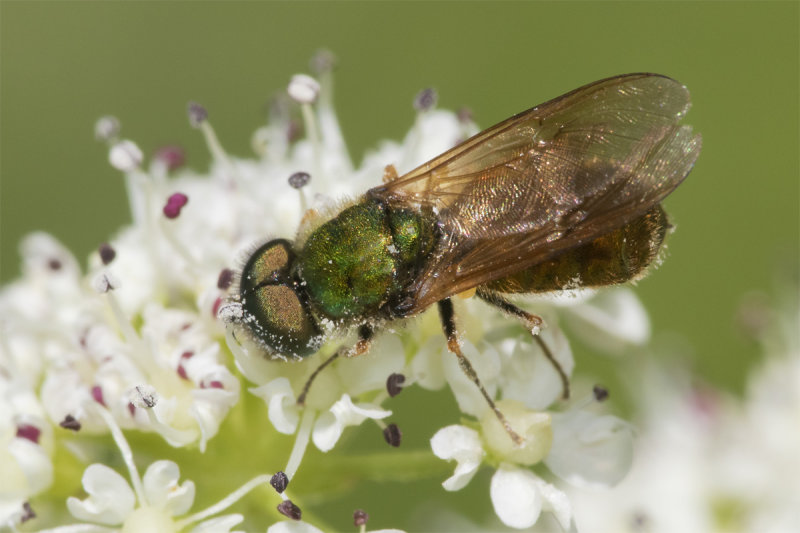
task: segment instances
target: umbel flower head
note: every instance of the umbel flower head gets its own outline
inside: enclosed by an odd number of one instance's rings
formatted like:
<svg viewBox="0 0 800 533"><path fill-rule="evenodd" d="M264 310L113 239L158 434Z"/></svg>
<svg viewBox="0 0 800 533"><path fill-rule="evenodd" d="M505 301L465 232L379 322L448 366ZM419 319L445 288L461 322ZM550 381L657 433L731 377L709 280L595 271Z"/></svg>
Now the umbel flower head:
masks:
<svg viewBox="0 0 800 533"><path fill-rule="evenodd" d="M426 89L415 99L416 121L402 142L383 141L356 167L350 159L331 103L331 57L323 54L314 59L318 79L299 74L272 107L269 123L253 135L254 158L236 158L226 154L209 122L209 113L198 103L188 104L189 123L203 134L214 160L207 174L181 168L183 152L168 146L147 159L134 142L120 137L120 123L109 116L97 121L96 136L108 145L110 165L122 172L132 220L90 255L86 270L51 234L31 234L21 243L22 275L0 293L0 459L6 485L0 496L0 527L51 527L80 521L133 531L228 530L242 518L236 514L210 519L251 489L270 480L282 502L258 506L271 511L247 519L248 527L264 530L282 516L299 521L301 508L286 495L287 485L300 467L309 441L324 453L332 450L348 428L372 419L392 447L401 445L402 435L384 404L404 387L450 388L465 419L437 431L432 440L430 457L457 461L456 472L443 485L452 492L466 485L483 463L495 469L489 492L499 519L512 528L526 528L538 521L541 511L550 511L562 529L572 527L571 507L565 495L552 481L551 473L573 484L610 485L621 479L630 462L630 432L620 420L595 412L597 401L561 403L562 380L575 366L558 320L573 321L608 333L592 336L604 346L641 343L648 337L647 318L632 293L622 290L596 300L583 295L566 302L539 302L536 308L549 325L541 332L564 376L543 356L529 331L476 301L457 301L464 349L485 387L525 442L515 445L448 348L435 316L425 315L377 336L369 354L335 360L314 374L337 347L354 341L353 332L346 332L303 361L271 361L235 324L243 312L234 297L236 260L269 238L292 237L310 213L335 213L343 198L354 198L379 182L389 164L402 174L478 131L468 116L435 109L435 92ZM262 401L269 422L279 434L296 435L290 451L276 444L262 452L285 466L280 473L264 472L207 510L182 518L205 487L177 480L188 466L164 459L152 460L142 479L136 470L137 442L156 442L137 437L131 449L123 435L150 435L172 448L204 452L219 439L231 447L262 438L278 440L265 421L242 423L251 400ZM110 433L122 453L128 479L105 463L114 453L97 448ZM211 471L225 469L228 479L254 477L231 453L222 464L204 464ZM80 470L86 498L59 496L77 488ZM400 449L391 461L402 466L405 457ZM312 373L317 377L311 390L304 390ZM49 513L37 517L37 505ZM283 525L273 530L301 530Z"/></svg>

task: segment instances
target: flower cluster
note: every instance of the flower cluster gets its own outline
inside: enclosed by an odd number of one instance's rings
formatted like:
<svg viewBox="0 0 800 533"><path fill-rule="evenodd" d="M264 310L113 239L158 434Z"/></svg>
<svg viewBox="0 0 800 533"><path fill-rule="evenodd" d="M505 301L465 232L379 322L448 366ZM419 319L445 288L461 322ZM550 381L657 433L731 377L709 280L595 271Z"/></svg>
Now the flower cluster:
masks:
<svg viewBox="0 0 800 533"><path fill-rule="evenodd" d="M72 254L50 235L36 232L22 242L23 276L0 291L0 460L6 488L0 495L0 524L14 528L35 518L35 501L46 501L64 452L87 466L82 480L87 499L69 497L65 506L76 520L134 531L164 530L227 531L242 519L239 514L211 518L254 487L271 481L283 499L277 510L296 521L301 511L285 494L286 486L300 467L308 442L325 453L333 448L346 428L373 419L392 446L399 446L402 434L382 404L403 387L450 388L463 414L471 418L439 430L430 441L435 456L458 462L454 475L443 483L451 492L465 486L483 463L495 469L489 493L499 519L512 528L526 528L536 523L542 511L551 511L560 527L568 530L573 522L571 502L550 475L578 485L612 485L621 479L631 462L631 436L627 424L597 408L604 390L577 389L572 402L561 402L563 375L571 375L574 361L558 321L574 322L606 347L641 343L649 336L646 316L631 291L620 289L597 299L585 294L534 304L548 326L533 332L479 302L467 300L456 303L462 346L488 393L524 442L515 444L473 382L465 375L447 345L435 316L423 315L413 326L379 334L368 355L336 359L318 374L307 396L303 387L339 344L354 342L352 334L339 337L302 362L273 362L236 332L235 260L267 237L292 236L311 213L333 213L344 197L352 198L378 183L389 164L402 174L478 131L467 114L435 110L435 92L423 90L415 101L416 121L403 142L383 141L357 168L351 162L331 103L331 57L322 54L314 60L319 80L301 74L292 79L285 97L273 103L269 124L253 134L254 159L232 158L222 149L202 105L191 103L188 109L190 123L204 135L214 160L208 175L180 169L184 154L174 146L159 150L148 164L136 144L120 137L120 125L109 116L98 122L95 135L109 146L109 163L123 173L133 220L90 256L86 273ZM123 430L156 434L172 447L205 450L246 393L262 399L276 431L296 437L282 473L258 476L207 510L182 518L194 504L194 482L179 483L179 467L174 461L156 460L140 479ZM104 455L81 445L81 439L110 433L122 453L129 480L101 462ZM317 531L305 522L280 522L269 531ZM542 353L535 335L548 347L563 374ZM77 442L61 436L77 430Z"/></svg>
<svg viewBox="0 0 800 533"><path fill-rule="evenodd" d="M587 532L647 532L702 531L785 532L800 529L800 386L800 339L798 329L797 287L788 286L785 293L793 300L789 308L775 311L764 305L748 306L747 314L753 319L742 329L757 334L762 348L762 360L751 375L742 399L706 384L698 384L683 365L648 362L633 389L640 404L638 415L640 431L636 456L629 475L617 487L601 493L570 489L570 497L575 506L577 528Z"/></svg>

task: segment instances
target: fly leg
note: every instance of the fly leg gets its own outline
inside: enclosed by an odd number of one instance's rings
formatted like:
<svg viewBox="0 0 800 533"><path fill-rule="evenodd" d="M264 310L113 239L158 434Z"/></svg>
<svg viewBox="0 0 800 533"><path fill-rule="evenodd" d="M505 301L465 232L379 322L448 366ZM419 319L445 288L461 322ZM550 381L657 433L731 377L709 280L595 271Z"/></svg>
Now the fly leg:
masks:
<svg viewBox="0 0 800 533"><path fill-rule="evenodd" d="M305 404L306 398L314 381L321 371L329 365L340 356L351 357L355 357L366 353L370 348L373 331L371 327L365 324L359 327L358 333L359 339L354 346L347 348L341 347L327 359L319 365L309 377L304 385L301 393L298 397L296 403L301 406Z"/></svg>
<svg viewBox="0 0 800 533"><path fill-rule="evenodd" d="M476 385L494 413L507 432L514 443L520 446L523 442L522 437L514 431L501 411L499 410L494 401L483 386L477 374L469 361L462 352L457 335L453 305L450 299L447 298L438 302L438 308L449 351L457 356L459 365L464 374Z"/></svg>
<svg viewBox="0 0 800 533"><path fill-rule="evenodd" d="M569 378L561 365L555 358L551 351L538 334L538 330L543 323L542 318L526 311L518 307L497 294L489 291L478 290L477 295L483 301L520 320L529 332L531 332L533 340L538 344L545 356L552 365L559 375L562 383L562 399L568 399L570 395L570 389Z"/></svg>

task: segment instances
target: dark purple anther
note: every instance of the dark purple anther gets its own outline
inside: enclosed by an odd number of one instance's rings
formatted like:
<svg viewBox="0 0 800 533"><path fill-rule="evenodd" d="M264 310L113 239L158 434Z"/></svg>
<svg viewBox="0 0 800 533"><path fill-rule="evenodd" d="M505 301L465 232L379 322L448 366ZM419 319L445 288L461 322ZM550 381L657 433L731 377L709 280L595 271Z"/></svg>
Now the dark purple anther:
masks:
<svg viewBox="0 0 800 533"><path fill-rule="evenodd" d="M23 512L22 516L20 518L20 523L24 523L35 518L37 515L33 510L29 502L26 501L22 504Z"/></svg>
<svg viewBox="0 0 800 533"><path fill-rule="evenodd" d="M166 204L163 209L163 213L167 218L172 219L176 218L180 215L181 209L188 203L188 198L185 194L179 193L173 193L168 199Z"/></svg>
<svg viewBox="0 0 800 533"><path fill-rule="evenodd" d="M293 173L288 179L288 182L290 186L296 189L300 189L308 184L311 178L310 174L301 171Z"/></svg>
<svg viewBox="0 0 800 533"><path fill-rule="evenodd" d="M288 477L283 471L279 471L273 475L270 481L271 486L277 491L275 492L281 493L285 491L289 483Z"/></svg>
<svg viewBox="0 0 800 533"><path fill-rule="evenodd" d="M99 246L98 250L101 260L104 265L110 264L114 259L116 255L116 251L114 249L109 243L104 243Z"/></svg>
<svg viewBox="0 0 800 533"><path fill-rule="evenodd" d="M422 112L430 110L436 105L438 97L437 92L432 88L425 88L416 95L414 102L414 108L418 111Z"/></svg>
<svg viewBox="0 0 800 533"><path fill-rule="evenodd" d="M208 119L208 113L205 107L200 104L196 102L188 102L187 109L190 125L195 128L199 128L202 123Z"/></svg>
<svg viewBox="0 0 800 533"><path fill-rule="evenodd" d="M106 406L102 389L99 385L94 385L91 390L91 394L94 400L101 405Z"/></svg>
<svg viewBox="0 0 800 533"><path fill-rule="evenodd" d="M294 504L291 500L284 500L277 506L277 510L282 514L290 519L299 521L301 519L302 513L301 509Z"/></svg>
<svg viewBox="0 0 800 533"><path fill-rule="evenodd" d="M212 307L212 317L217 318L218 318L218 316L219 310L223 301L221 297L217 297Z"/></svg>
<svg viewBox="0 0 800 533"><path fill-rule="evenodd" d="M21 424L17 426L16 437L23 438L28 440L34 443L38 444L40 435L41 435L41 430L35 426L28 424Z"/></svg>
<svg viewBox="0 0 800 533"><path fill-rule="evenodd" d="M402 386L405 381L405 375L397 373L392 373L387 379L386 388L387 386L387 391L390 397L394 397L398 395L402 390Z"/></svg>
<svg viewBox="0 0 800 533"><path fill-rule="evenodd" d="M593 388L593 394L596 401L601 402L605 401L609 396L609 392L606 388L596 384Z"/></svg>
<svg viewBox="0 0 800 533"><path fill-rule="evenodd" d="M314 74L318 75L332 71L336 65L336 56L328 50L324 49L321 49L315 52L310 61L310 68Z"/></svg>
<svg viewBox="0 0 800 533"><path fill-rule="evenodd" d="M177 371L178 375L183 379L188 380L189 378L184 367L183 362L191 358L195 353L191 351L187 351L182 353L178 366Z"/></svg>
<svg viewBox="0 0 800 533"><path fill-rule="evenodd" d="M311 179L311 175L307 172L296 172L289 177L289 185L296 189L301 189L306 186Z"/></svg>
<svg viewBox="0 0 800 533"><path fill-rule="evenodd" d="M60 427L73 431L78 431L81 429L81 425L79 421L72 416L73 415L68 414L59 424Z"/></svg>
<svg viewBox="0 0 800 533"><path fill-rule="evenodd" d="M158 149L155 154L155 159L161 162L166 167L168 171L173 171L181 167L185 162L185 152L182 147L175 145L168 145Z"/></svg>
<svg viewBox="0 0 800 533"><path fill-rule="evenodd" d="M231 285L233 281L234 272L228 268L224 268L220 273L218 277L217 283L217 287L221 290L227 290Z"/></svg>
<svg viewBox="0 0 800 533"><path fill-rule="evenodd" d="M369 516L364 510L358 509L353 512L354 525L357 527L365 526L369 518Z"/></svg>
<svg viewBox="0 0 800 533"><path fill-rule="evenodd" d="M458 110L457 115L458 121L463 124L472 122L473 117L472 112L469 108L463 107Z"/></svg>
<svg viewBox="0 0 800 533"><path fill-rule="evenodd" d="M391 423L383 430L383 434L385 439L388 444L394 447L398 447L401 443L402 436L402 432L396 424Z"/></svg>

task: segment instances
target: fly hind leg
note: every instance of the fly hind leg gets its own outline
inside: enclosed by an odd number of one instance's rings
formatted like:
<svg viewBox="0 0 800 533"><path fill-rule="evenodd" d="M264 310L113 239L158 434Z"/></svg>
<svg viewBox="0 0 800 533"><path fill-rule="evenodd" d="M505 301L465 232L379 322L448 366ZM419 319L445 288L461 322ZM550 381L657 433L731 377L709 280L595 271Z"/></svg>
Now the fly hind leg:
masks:
<svg viewBox="0 0 800 533"><path fill-rule="evenodd" d="M444 332L447 338L447 344L449 351L457 356L459 365L464 374L476 385L494 413L505 429L514 443L520 446L523 442L522 437L517 433L513 429L503 414L496 405L494 401L483 386L473 367L468 359L462 353L457 334L453 305L450 299L448 298L438 302L438 308Z"/></svg>
<svg viewBox="0 0 800 533"><path fill-rule="evenodd" d="M559 375L562 385L562 399L568 399L570 395L570 388L569 379L561 364L557 361L552 352L539 335L539 329L543 323L542 318L526 311L518 307L497 294L493 292L479 289L477 292L478 297L485 302L520 320L531 334L533 339L538 345L547 359L553 366Z"/></svg>

